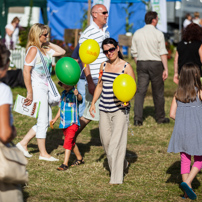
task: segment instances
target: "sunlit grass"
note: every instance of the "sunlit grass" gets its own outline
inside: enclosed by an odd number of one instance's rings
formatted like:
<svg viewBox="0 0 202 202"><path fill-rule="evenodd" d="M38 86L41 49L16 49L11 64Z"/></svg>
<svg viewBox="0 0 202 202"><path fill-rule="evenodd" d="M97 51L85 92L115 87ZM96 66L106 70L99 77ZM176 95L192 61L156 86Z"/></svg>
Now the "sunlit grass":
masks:
<svg viewBox="0 0 202 202"><path fill-rule="evenodd" d="M135 127L133 124L133 114L134 100L131 101L132 106L130 114L130 124L128 133L127 158L130 163L129 173L125 176L123 185L113 186L109 186L109 173L105 154L99 138L98 122L91 122L78 137L77 142L86 164L74 168L70 168L65 172L55 170L63 161L64 156L63 141L63 135L62 130L58 129L59 121L56 125L54 130L49 129L48 132L46 146L49 153L55 157L59 158L60 162L47 162L38 160L39 154L36 139L34 139L29 143L28 148L33 157L28 159L29 183L23 190L25 200L29 202L48 201L46 202L59 201L63 202L76 201L84 201L88 202L99 201L135 201L139 202L144 201L185 201L179 196L183 193L178 185L181 183L180 166L180 159L179 154L167 154L167 148L172 132L174 124L172 120L170 124L160 125L155 122L154 115L153 100L151 94L151 88L150 86L144 104L144 122L142 127ZM16 126L18 133L15 143L18 142L35 123L35 119L23 116L13 112ZM169 61L169 77L165 83L165 104L166 116L168 117L172 99L176 86L172 81L173 71L173 60ZM198 196L198 201L202 201L202 193L200 185L202 178L200 173L194 181L193 186ZM21 88L16 88L12 90L15 100L17 93L26 96L26 90ZM71 154L70 164L75 160L75 156ZM57 107L53 107L53 116L57 111ZM131 59L130 63L135 68L134 62ZM57 81L56 75L52 80ZM59 87L59 91L63 90Z"/></svg>

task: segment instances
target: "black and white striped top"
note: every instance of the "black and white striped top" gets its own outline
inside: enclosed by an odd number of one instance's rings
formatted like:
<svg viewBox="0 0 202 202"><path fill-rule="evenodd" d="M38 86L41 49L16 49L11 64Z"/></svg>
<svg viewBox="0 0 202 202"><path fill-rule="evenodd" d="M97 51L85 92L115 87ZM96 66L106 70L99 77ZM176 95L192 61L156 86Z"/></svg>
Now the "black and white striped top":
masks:
<svg viewBox="0 0 202 202"><path fill-rule="evenodd" d="M92 23L82 34L79 40L79 45L81 45L85 40L89 39L93 39L97 41L100 47L100 53L98 57L94 62L89 65L90 67L90 69L91 75L95 84L97 84L99 76L99 72L101 63L105 61L107 61L107 57L105 56L101 47L102 43L105 38L110 38L109 33L107 30L107 26L104 26L103 29L104 30L100 29L99 28L95 22L92 22Z"/></svg>
<svg viewBox="0 0 202 202"><path fill-rule="evenodd" d="M120 109L121 107L123 110L123 106L121 104L122 102L115 97L113 90L113 83L116 77L120 75L121 74L123 74L128 63L126 62L121 73L105 72L104 69L105 71L106 61L103 66L103 73L102 77L103 87L101 96L99 106L99 110L106 112L114 112ZM129 109L129 107L126 108Z"/></svg>

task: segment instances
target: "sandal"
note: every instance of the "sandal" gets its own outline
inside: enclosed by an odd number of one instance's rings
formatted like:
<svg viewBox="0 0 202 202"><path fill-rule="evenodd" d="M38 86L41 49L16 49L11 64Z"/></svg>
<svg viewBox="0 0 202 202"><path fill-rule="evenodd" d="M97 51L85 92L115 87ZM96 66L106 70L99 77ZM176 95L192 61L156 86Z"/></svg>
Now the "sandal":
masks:
<svg viewBox="0 0 202 202"><path fill-rule="evenodd" d="M72 166L77 166L81 164L85 164L84 163L83 157L81 160L76 159L76 161L70 166L74 167Z"/></svg>
<svg viewBox="0 0 202 202"><path fill-rule="evenodd" d="M188 198L187 193L186 195L186 191L183 196L182 194L182 199L184 199Z"/></svg>
<svg viewBox="0 0 202 202"><path fill-rule="evenodd" d="M192 188L188 186L188 184L184 182L183 183L182 181L181 186L184 191L184 193L185 191L187 195L190 199L194 200L198 197L197 196Z"/></svg>
<svg viewBox="0 0 202 202"><path fill-rule="evenodd" d="M68 166L64 164L61 165L61 166L57 168L57 170L64 171L68 169Z"/></svg>
<svg viewBox="0 0 202 202"><path fill-rule="evenodd" d="M126 167L124 169L124 175L128 174L129 169L130 165L130 162L127 161Z"/></svg>

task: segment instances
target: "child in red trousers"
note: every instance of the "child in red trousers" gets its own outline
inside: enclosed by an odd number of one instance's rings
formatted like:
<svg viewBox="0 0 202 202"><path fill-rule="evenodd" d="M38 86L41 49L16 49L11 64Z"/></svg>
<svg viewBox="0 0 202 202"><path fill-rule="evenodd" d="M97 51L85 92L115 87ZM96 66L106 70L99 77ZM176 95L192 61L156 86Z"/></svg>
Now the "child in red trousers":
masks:
<svg viewBox="0 0 202 202"><path fill-rule="evenodd" d="M58 84L65 89L62 93L61 97L60 108L56 116L51 122L54 126L54 124L60 116L60 123L59 128L62 128L65 137L63 146L65 149L65 156L63 164L59 167L58 166L57 170L61 170L63 171L68 169L68 162L70 157L71 151L72 149L75 154L77 159L75 163L72 165L77 165L85 163L80 153L76 144L75 143L75 134L78 129L80 125L79 119L79 115L78 106L80 101L82 101L82 97L79 93L77 89L74 88L74 86L69 86L59 82Z"/></svg>

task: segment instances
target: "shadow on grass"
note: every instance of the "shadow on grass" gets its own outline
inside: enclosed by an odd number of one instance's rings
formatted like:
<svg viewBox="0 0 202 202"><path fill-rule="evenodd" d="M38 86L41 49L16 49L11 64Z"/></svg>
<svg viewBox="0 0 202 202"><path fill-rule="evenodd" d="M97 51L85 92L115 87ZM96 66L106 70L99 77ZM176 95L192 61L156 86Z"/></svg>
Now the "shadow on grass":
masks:
<svg viewBox="0 0 202 202"><path fill-rule="evenodd" d="M129 162L129 166L131 166L131 164L136 162L138 157L136 153L129 150L126 150L126 155L125 159ZM102 154L101 154L99 158L98 157L97 162L102 161L100 160L104 159L103 166L104 168L110 172L110 171L107 158L106 159L106 154L104 153ZM127 173L129 169L128 167L127 171Z"/></svg>
<svg viewBox="0 0 202 202"><path fill-rule="evenodd" d="M59 145L63 145L63 133L61 129L52 129L54 130L50 130L47 134L46 139L46 149L48 153L50 153L54 150L58 148ZM31 153L35 153L39 152L38 145L36 144L31 144L33 143L29 144L28 143L28 148L33 148L35 149L29 152Z"/></svg>
<svg viewBox="0 0 202 202"><path fill-rule="evenodd" d="M24 187L22 190L23 194L23 198L24 202L27 202L27 200L29 197L29 193L24 190Z"/></svg>
<svg viewBox="0 0 202 202"><path fill-rule="evenodd" d="M85 156L85 152L86 153L90 152L91 146L102 146L100 139L99 132L99 128L95 128L91 130L90 131L91 138L90 140L87 144L79 143L77 143L77 145L79 148L80 152L82 156ZM126 153L126 160L129 161L130 165L136 161L137 159L137 154L131 151L127 150ZM104 153L100 155L100 156L96 161L98 162L104 159L103 166L103 167L109 171L108 163L105 152Z"/></svg>
<svg viewBox="0 0 202 202"><path fill-rule="evenodd" d="M91 130L90 129L90 134L91 138L89 142L86 144L80 143L76 143L79 148L80 152L82 156L85 156L85 152L86 153L90 152L91 146L102 146L101 141L100 143L99 128L95 128Z"/></svg>
<svg viewBox="0 0 202 202"><path fill-rule="evenodd" d="M143 113L143 120L147 119L146 118L150 116L154 118L155 120L155 111L154 106L146 106L145 108L144 106Z"/></svg>
<svg viewBox="0 0 202 202"><path fill-rule="evenodd" d="M180 184L182 183L181 170L181 162L179 161L177 161L171 165L166 172L168 174L170 174L170 176L167 180L166 183L173 183L178 184L180 189L183 191L181 188ZM197 189L199 188L201 183L198 181L197 177L195 177L192 183L192 185L193 189ZM201 172L198 173L201 174Z"/></svg>
<svg viewBox="0 0 202 202"><path fill-rule="evenodd" d="M50 130L47 134L46 141L46 148L48 153L50 153L54 150L57 149L59 145L63 145L64 141L63 135L63 131L60 129L52 129L54 130ZM99 128L95 128L90 131L91 139L87 144L79 143L77 143L78 146L82 156L84 156L86 152L89 152L91 146L101 146L101 144L99 134ZM28 148L32 148L35 150L30 151L31 154L39 152L39 150L37 144L34 144L30 143L29 145L28 143ZM60 155L64 153L65 152L60 152L62 153L57 153L57 155Z"/></svg>
<svg viewBox="0 0 202 202"><path fill-rule="evenodd" d="M63 130L59 129L54 129L50 130L47 134L46 143L46 148L48 153L50 153L54 150L58 148L59 145L63 145L64 141L63 138L64 134L63 136Z"/></svg>

